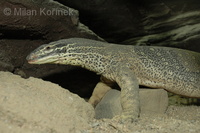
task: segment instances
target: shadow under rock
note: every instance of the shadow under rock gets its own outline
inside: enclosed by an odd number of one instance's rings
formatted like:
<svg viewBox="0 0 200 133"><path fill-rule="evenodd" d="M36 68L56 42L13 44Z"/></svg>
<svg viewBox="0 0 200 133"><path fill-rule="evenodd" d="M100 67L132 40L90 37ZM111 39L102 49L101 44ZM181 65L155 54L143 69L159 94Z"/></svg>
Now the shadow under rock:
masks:
<svg viewBox="0 0 200 133"><path fill-rule="evenodd" d="M85 98L89 98L91 95L96 85L99 81L100 80L100 76L92 72L81 68L76 68L78 69L74 69L67 72L58 73L50 75L51 76L42 77L43 80L50 81L59 85L64 88L69 90L71 92L79 95L80 97Z"/></svg>

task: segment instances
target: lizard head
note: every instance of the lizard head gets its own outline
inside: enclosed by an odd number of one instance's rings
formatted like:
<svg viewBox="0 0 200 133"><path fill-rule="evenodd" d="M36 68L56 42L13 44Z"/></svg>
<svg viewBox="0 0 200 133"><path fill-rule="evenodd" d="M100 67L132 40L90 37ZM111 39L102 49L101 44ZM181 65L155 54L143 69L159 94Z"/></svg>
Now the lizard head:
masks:
<svg viewBox="0 0 200 133"><path fill-rule="evenodd" d="M55 41L48 44L44 44L40 46L30 53L26 58L28 62L28 63L33 64L47 64L45 63L54 64L62 64L60 63L64 61L62 60L69 60L73 53L70 50L70 45L74 45L76 44L72 42L67 39L63 39L61 40Z"/></svg>
<svg viewBox="0 0 200 133"><path fill-rule="evenodd" d="M69 39L64 39L52 42L48 44L41 45L41 46L37 48L29 54L26 58L29 64L44 64L48 63L52 64L56 64L75 65L82 65L81 61L84 59L86 59L88 54L86 53L91 53L93 52L93 48L94 46L98 47L102 47L102 45L99 46L95 45L98 42L92 40L80 38L73 38Z"/></svg>

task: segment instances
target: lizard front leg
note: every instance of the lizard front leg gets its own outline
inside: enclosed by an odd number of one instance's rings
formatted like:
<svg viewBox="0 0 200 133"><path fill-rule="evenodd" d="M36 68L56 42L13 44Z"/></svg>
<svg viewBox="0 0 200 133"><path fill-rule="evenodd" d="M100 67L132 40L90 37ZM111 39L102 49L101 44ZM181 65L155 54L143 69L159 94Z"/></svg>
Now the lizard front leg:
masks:
<svg viewBox="0 0 200 133"><path fill-rule="evenodd" d="M124 121L131 121L131 122L135 120L139 117L140 110L139 101L139 84L137 79L133 71L128 68L129 67L124 66L120 65L122 66L119 66L116 72L116 78L115 80L120 87L121 89L121 103L122 109L121 120Z"/></svg>

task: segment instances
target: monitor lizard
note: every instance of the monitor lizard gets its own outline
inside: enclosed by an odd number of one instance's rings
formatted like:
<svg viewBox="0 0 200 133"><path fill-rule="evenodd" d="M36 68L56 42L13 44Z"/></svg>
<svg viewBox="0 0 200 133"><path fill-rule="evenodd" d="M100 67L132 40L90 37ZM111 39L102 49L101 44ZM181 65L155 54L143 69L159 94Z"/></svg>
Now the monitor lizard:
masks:
<svg viewBox="0 0 200 133"><path fill-rule="evenodd" d="M68 39L64 39L52 42L51 43L42 45L29 54L26 58L30 64L44 64L48 63L80 66L103 76L97 85L89 102L94 105L98 102L109 89L111 89L112 82L116 82L121 89L121 104L123 110L120 119L123 121L133 121L137 119L140 111L139 98L139 85L141 85L153 88L162 88L173 93L189 97L193 97L200 98L200 53L182 49L165 47L149 46L142 46L122 45L103 42L81 38L72 38Z"/></svg>

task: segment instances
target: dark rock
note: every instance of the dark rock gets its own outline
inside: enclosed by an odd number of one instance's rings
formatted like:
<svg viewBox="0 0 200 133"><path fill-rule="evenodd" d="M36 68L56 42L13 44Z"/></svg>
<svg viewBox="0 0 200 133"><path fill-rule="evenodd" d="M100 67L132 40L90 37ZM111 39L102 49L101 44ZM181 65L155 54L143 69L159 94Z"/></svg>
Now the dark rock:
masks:
<svg viewBox="0 0 200 133"><path fill-rule="evenodd" d="M7 1L3 0L0 2L1 6L0 17L2 18L0 22L1 36L2 38L23 39L44 39L48 41L59 40L57 39L67 38L75 36L97 39L101 39L92 32L89 33L87 27L82 28L83 26L79 22L79 14L77 10L70 8L59 3L54 1L48 0L44 1L28 0L21 0L23 1L15 0L11 0Z"/></svg>
<svg viewBox="0 0 200 133"><path fill-rule="evenodd" d="M152 1L146 0L139 1L127 0L126 1L120 0L112 0L108 1L102 0L97 1L85 0L81 1L77 0L57 0L71 7L75 8L79 10L81 14L80 18L82 22L90 27L94 31L99 35L109 42L113 42L117 43L135 45L147 45L166 46L182 48L200 52L200 45L198 44L200 40L200 35L199 37L200 29L199 23L200 21L200 0L184 1L174 1L168 0L162 1L156 0Z"/></svg>
<svg viewBox="0 0 200 133"><path fill-rule="evenodd" d="M12 65L10 56L7 55L5 51L1 50L0 51L0 69L6 71L10 71L11 73L14 69L14 66Z"/></svg>

